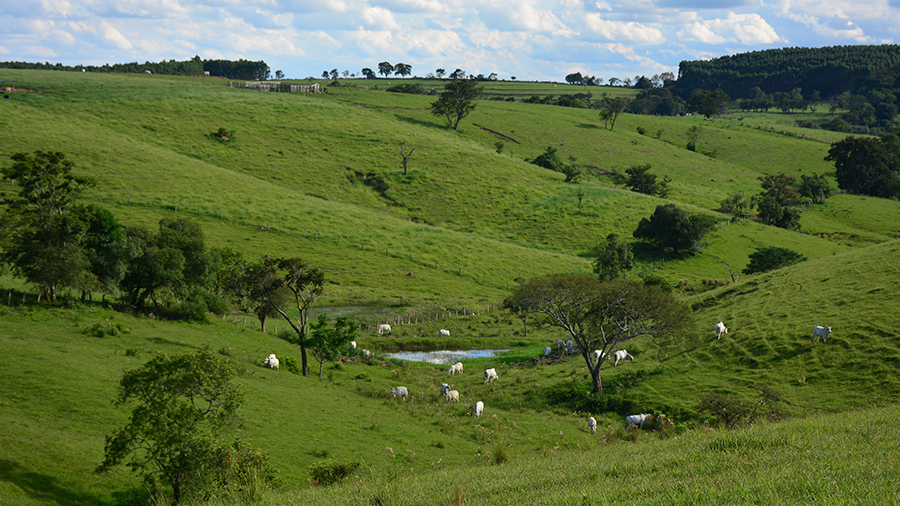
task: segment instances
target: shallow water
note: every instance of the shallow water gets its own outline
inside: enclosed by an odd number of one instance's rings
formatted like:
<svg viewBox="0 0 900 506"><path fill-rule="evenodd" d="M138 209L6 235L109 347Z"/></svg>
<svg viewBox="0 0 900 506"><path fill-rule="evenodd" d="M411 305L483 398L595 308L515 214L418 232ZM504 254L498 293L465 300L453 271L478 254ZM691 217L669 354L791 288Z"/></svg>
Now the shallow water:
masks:
<svg viewBox="0 0 900 506"><path fill-rule="evenodd" d="M423 362L435 364L451 364L465 359L493 357L510 350L504 349L484 349L480 350L440 350L427 352L419 351L408 351L389 353L383 355L388 358L410 361Z"/></svg>

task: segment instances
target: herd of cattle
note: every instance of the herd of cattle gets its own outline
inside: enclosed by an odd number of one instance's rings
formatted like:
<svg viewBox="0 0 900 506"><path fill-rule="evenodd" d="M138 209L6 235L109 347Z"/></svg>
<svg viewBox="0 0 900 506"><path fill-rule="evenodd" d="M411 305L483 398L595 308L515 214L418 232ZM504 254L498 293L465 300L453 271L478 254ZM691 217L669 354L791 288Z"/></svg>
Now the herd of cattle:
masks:
<svg viewBox="0 0 900 506"><path fill-rule="evenodd" d="M653 423L655 416L649 413L625 416L625 424L627 429L638 428L644 429L645 425ZM439 390L448 403L453 402L459 403L459 392L446 383L442 383ZM813 331L813 338L815 343L821 337L824 343L830 337L833 327L814 326ZM621 360L635 361L633 356L623 349L615 352L613 356L615 368ZM488 385L499 379L495 368L484 369L484 384ZM556 344L559 351L564 348L569 355L576 352L573 341L558 340ZM391 389L394 398L407 399L409 395L409 389L405 386L398 386ZM275 370L279 370L279 361L273 353L263 360L264 365ZM450 376L464 373L464 366L460 361L450 366L448 372ZM721 320L715 325L714 330L718 339L729 331ZM484 405L483 401L477 401L473 407L473 416L479 417L483 414ZM391 328L389 324L379 324L377 329L378 335L391 334ZM595 434L597 426L597 420L591 416L587 421L589 431ZM593 359L598 361L609 356L600 350L595 350ZM443 338L450 335L448 330L441 329L439 333ZM548 346L544 350L544 355L549 356L552 352L552 348ZM367 350L361 350L365 356L371 356L371 352ZM356 350L356 342L352 341L351 346ZM661 414L659 418L665 420L665 415Z"/></svg>

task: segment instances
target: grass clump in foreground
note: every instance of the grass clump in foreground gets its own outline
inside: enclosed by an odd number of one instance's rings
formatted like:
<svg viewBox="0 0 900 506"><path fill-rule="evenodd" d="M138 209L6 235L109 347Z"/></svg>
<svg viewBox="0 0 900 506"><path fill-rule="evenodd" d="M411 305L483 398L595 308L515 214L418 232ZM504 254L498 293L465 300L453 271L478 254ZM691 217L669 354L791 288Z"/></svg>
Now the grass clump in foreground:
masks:
<svg viewBox="0 0 900 506"><path fill-rule="evenodd" d="M600 434L584 437L579 448L558 450L548 456L520 457L498 466L473 458L472 465L465 469L437 470L432 473L402 473L391 478L363 470L343 485L272 496L258 504L270 505L455 504L479 505L518 504L748 504L896 504L900 497L896 486L900 461L900 407L889 407L757 425L744 430L700 429L663 440L651 439L649 434L639 432L636 443L604 440Z"/></svg>

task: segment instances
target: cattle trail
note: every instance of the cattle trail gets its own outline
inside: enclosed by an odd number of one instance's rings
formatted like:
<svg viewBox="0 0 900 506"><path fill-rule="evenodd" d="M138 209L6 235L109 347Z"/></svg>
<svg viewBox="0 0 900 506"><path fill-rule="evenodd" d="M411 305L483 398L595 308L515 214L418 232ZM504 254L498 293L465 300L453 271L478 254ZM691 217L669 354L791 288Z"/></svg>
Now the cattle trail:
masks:
<svg viewBox="0 0 900 506"><path fill-rule="evenodd" d="M472 124L484 131L488 132L492 134L500 137L506 140L508 140L517 144L521 144L518 141L510 137L500 133L474 123Z"/></svg>

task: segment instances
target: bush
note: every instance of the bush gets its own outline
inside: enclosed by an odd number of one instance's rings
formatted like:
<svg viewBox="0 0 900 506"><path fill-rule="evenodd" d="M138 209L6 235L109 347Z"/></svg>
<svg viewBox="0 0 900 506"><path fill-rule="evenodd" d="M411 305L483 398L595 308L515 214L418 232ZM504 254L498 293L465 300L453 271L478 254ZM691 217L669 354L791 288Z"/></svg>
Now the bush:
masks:
<svg viewBox="0 0 900 506"><path fill-rule="evenodd" d="M290 356L282 359L280 363L286 370L294 374L301 374L301 370L296 358Z"/></svg>
<svg viewBox="0 0 900 506"><path fill-rule="evenodd" d="M636 129L639 134L642 135L646 135L646 130L644 127L640 126L639 125Z"/></svg>
<svg viewBox="0 0 900 506"><path fill-rule="evenodd" d="M347 478L357 470L362 465L358 462L339 462L330 459L315 463L310 466L310 473L311 479L314 483L325 486L331 485L342 481Z"/></svg>
<svg viewBox="0 0 900 506"><path fill-rule="evenodd" d="M389 87L386 91L390 92L412 94L426 94L427 92L423 86L419 83L412 84L404 83Z"/></svg>
<svg viewBox="0 0 900 506"><path fill-rule="evenodd" d="M779 269L806 260L801 254L785 248L769 246L771 247L759 248L749 256L750 262L746 268L742 271L745 274L750 274L769 271Z"/></svg>

